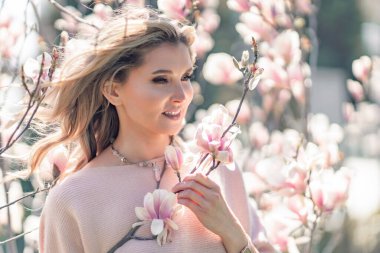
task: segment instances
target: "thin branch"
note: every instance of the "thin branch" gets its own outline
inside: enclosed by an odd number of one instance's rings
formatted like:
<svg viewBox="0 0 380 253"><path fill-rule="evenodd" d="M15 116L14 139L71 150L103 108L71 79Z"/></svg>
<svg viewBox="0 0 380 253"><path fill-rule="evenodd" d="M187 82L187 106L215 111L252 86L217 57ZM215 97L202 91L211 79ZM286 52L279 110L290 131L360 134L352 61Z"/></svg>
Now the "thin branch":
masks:
<svg viewBox="0 0 380 253"><path fill-rule="evenodd" d="M24 236L25 235L33 232L39 229L39 227L38 227L36 228L35 228L31 230L18 235L8 239L0 242L0 245L2 245L15 240L19 238Z"/></svg>
<svg viewBox="0 0 380 253"><path fill-rule="evenodd" d="M68 9L58 3L54 0L49 0L49 2L59 10L65 13L71 17L75 20L79 22L90 26L94 28L99 31L100 29L100 28L91 22L89 22L86 20L77 16L69 11Z"/></svg>
<svg viewBox="0 0 380 253"><path fill-rule="evenodd" d="M32 192L11 202L10 202L7 204L0 207L0 210L4 208L8 207L24 199L29 197L33 197L37 194L43 192L48 191L56 184L52 183L50 186L42 189L37 188L34 192ZM52 181L54 182L56 181Z"/></svg>

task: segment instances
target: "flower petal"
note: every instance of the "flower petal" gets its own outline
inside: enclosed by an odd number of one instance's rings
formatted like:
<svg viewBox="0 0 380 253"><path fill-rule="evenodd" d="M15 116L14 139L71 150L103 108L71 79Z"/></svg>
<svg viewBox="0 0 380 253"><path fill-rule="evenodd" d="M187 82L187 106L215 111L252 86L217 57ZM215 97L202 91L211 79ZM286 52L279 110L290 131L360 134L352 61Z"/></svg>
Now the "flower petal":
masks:
<svg viewBox="0 0 380 253"><path fill-rule="evenodd" d="M166 219L165 221L169 227L175 230L178 230L179 228L177 224L171 219Z"/></svg>
<svg viewBox="0 0 380 253"><path fill-rule="evenodd" d="M143 207L135 207L135 211L136 215L139 220L150 220L155 217L150 217L150 216L147 210Z"/></svg>
<svg viewBox="0 0 380 253"><path fill-rule="evenodd" d="M158 235L163 231L164 227L164 221L160 219L153 219L151 225L151 231L153 235Z"/></svg>

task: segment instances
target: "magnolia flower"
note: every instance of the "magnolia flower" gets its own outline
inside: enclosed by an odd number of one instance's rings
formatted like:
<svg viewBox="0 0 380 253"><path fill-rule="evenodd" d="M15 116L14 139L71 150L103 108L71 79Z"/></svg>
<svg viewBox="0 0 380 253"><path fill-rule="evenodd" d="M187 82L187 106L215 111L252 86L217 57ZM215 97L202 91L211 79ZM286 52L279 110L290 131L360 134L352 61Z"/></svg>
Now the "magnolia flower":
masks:
<svg viewBox="0 0 380 253"><path fill-rule="evenodd" d="M217 85L225 84L230 85L235 83L243 77L242 73L237 69L235 67L231 56L225 53L215 53L209 55L204 65L203 70L203 75L206 80L211 83Z"/></svg>
<svg viewBox="0 0 380 253"><path fill-rule="evenodd" d="M276 32L270 25L263 20L261 16L256 14L252 12L243 12L240 17L241 23L236 24L236 30L241 36L247 44L251 44L253 36L256 40L263 41L271 41L274 36L275 36Z"/></svg>
<svg viewBox="0 0 380 253"><path fill-rule="evenodd" d="M199 148L203 151L207 153L211 153L214 158L218 161L225 163L229 163L233 162L233 155L232 151L230 147L232 141L235 137L237 133L225 135L224 137L222 136L225 130L220 125L214 124L200 124L197 130L196 137L196 142Z"/></svg>
<svg viewBox="0 0 380 253"><path fill-rule="evenodd" d="M213 39L209 33L201 30L199 29L197 29L197 36L195 40L194 46L198 57L202 57L203 56L209 51L213 48L215 43Z"/></svg>
<svg viewBox="0 0 380 253"><path fill-rule="evenodd" d="M59 146L48 152L47 156L49 163L56 167L60 172L61 173L63 173L67 168L69 157L68 151L65 147L61 146Z"/></svg>
<svg viewBox="0 0 380 253"><path fill-rule="evenodd" d="M183 155L181 150L180 149L180 148L170 145L166 147L165 152L165 157L166 161L171 168L175 171L178 177L179 181L181 181L180 171L183 165Z"/></svg>
<svg viewBox="0 0 380 253"><path fill-rule="evenodd" d="M31 58L28 58L25 63L23 68L24 70L25 76L26 76L32 79L34 84L37 84L38 79L40 79L40 83L42 83L46 81L48 81L49 77L48 75L51 64L52 58L49 54L45 52L43 55L39 55L36 60ZM42 72L40 70L42 66ZM41 72L41 76L40 77L40 72Z"/></svg>
<svg viewBox="0 0 380 253"><path fill-rule="evenodd" d="M220 23L220 17L214 9L210 8L209 8L202 11L201 16L199 20L199 26L201 26L205 32L211 33L215 31L218 27Z"/></svg>
<svg viewBox="0 0 380 253"><path fill-rule="evenodd" d="M359 102L363 100L364 96L364 90L362 85L357 81L355 81L350 79L348 80L347 81L347 86L348 90L356 102Z"/></svg>
<svg viewBox="0 0 380 253"><path fill-rule="evenodd" d="M220 105L216 105L209 116L205 117L202 121L198 126L196 133L195 140L198 146L202 151L207 153L211 153L214 159L223 163L229 163L233 162L233 154L230 146L232 142L240 131L240 129L236 126L231 127L228 132L224 134L226 130L231 122L230 117L227 110L224 106Z"/></svg>
<svg viewBox="0 0 380 253"><path fill-rule="evenodd" d="M249 0L227 0L227 7L235 11L245 13L243 12L248 12L250 9L250 5Z"/></svg>
<svg viewBox="0 0 380 253"><path fill-rule="evenodd" d="M158 0L157 3L158 9L162 10L166 15L172 18L181 20L185 19L188 14L187 4L187 0Z"/></svg>
<svg viewBox="0 0 380 253"><path fill-rule="evenodd" d="M281 66L288 65L294 62L298 62L301 58L302 53L300 47L300 40L299 35L296 31L292 30L286 30L277 36L273 42L273 51L275 62L278 62Z"/></svg>
<svg viewBox="0 0 380 253"><path fill-rule="evenodd" d="M140 221L133 224L132 227L140 226L146 224L150 224L151 232L154 236L157 236L157 243L161 246L170 241L171 234L174 230L178 230L178 226L173 220L180 210L181 206L176 203L176 198L175 194L166 190L161 189L157 189L152 192L147 193L144 198L144 207L136 207L135 210L136 215Z"/></svg>
<svg viewBox="0 0 380 253"><path fill-rule="evenodd" d="M321 212L326 211L328 212L333 210L344 203L348 196L348 190L350 181L350 177L348 172L345 168L335 172L331 169L325 169L313 174L309 185L311 192L311 196L315 204Z"/></svg>
<svg viewBox="0 0 380 253"><path fill-rule="evenodd" d="M352 64L352 70L355 77L359 80L365 82L369 81L368 80L371 69L372 63L371 58L370 58L367 56L363 56L358 59L354 60Z"/></svg>

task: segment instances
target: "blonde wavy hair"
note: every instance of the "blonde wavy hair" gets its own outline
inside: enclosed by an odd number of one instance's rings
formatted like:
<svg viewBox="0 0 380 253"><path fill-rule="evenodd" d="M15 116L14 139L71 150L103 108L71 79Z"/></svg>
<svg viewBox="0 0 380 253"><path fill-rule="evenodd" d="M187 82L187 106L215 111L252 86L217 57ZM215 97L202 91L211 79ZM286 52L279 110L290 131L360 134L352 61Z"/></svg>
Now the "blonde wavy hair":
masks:
<svg viewBox="0 0 380 253"><path fill-rule="evenodd" d="M190 54L194 63L195 53L191 46L195 38L194 28L166 17L151 9L127 6L122 10L117 11L112 19L107 22L101 30L91 38L87 38L88 46L86 51L64 60L59 82L53 84L55 97L51 100L55 102L50 106L48 116L42 123L46 125L55 125L54 130L34 145L29 163L29 169L31 173L36 171L49 151L59 145L64 145L68 148L71 165L71 171L76 171L80 169L110 145L110 141L117 136L119 128L119 121L116 109L102 94L104 86L113 82L124 83L128 77L129 72L134 68L141 66L144 61L144 55L150 50L164 43L184 43L189 49Z"/></svg>

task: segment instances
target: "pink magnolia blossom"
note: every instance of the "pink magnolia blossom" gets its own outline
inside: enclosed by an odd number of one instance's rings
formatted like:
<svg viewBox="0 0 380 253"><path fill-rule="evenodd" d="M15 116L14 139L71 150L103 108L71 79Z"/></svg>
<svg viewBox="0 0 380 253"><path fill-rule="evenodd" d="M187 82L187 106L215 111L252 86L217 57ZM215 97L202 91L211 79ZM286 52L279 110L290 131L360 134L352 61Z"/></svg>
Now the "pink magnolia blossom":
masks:
<svg viewBox="0 0 380 253"><path fill-rule="evenodd" d="M303 14L310 14L314 11L314 7L311 0L296 0L295 2L295 6L297 10L298 11Z"/></svg>
<svg viewBox="0 0 380 253"><path fill-rule="evenodd" d="M202 30L198 29L197 30L197 36L195 40L194 46L198 57L202 57L209 51L214 47L214 41L210 34Z"/></svg>
<svg viewBox="0 0 380 253"><path fill-rule="evenodd" d="M287 71L280 65L276 63L271 59L266 57L261 57L258 63L258 65L262 67L262 68L266 70L263 72L262 77L261 83L259 87L259 90L264 93L269 92L271 89L276 88L289 88L288 75Z"/></svg>
<svg viewBox="0 0 380 253"><path fill-rule="evenodd" d="M297 63L300 61L302 53L300 47L300 40L299 36L297 32L293 30L285 30L277 36L274 40L272 44L273 48L273 52L272 53L276 62L278 62L281 66L288 65L292 63Z"/></svg>
<svg viewBox="0 0 380 253"><path fill-rule="evenodd" d="M346 169L342 169L336 172L331 169L324 169L320 171L312 174L310 184L311 196L314 202L321 212L325 211L329 212L333 210L343 204L346 200L348 196L348 190L350 182L350 178L349 173Z"/></svg>
<svg viewBox="0 0 380 253"><path fill-rule="evenodd" d="M223 134L228 127L231 122L232 121L227 109L221 105L216 105L212 111L211 109L211 114L204 118L198 126L196 133L195 140L198 146L202 152L211 153L213 157L218 161L225 163L229 163L233 162L233 155L232 150L230 146L235 137L240 133L240 129L236 126L231 127L227 133L223 137Z"/></svg>
<svg viewBox="0 0 380 253"><path fill-rule="evenodd" d="M71 16L64 12L61 12L62 18L56 20L54 26L59 30L64 30L68 32L74 33L78 31L78 21L77 21ZM81 12L74 7L72 6L66 6L65 8L71 13L76 16L78 17L82 17L82 16Z"/></svg>
<svg viewBox="0 0 380 253"><path fill-rule="evenodd" d="M43 83L49 79L49 76L48 76L52 58L49 54L45 52L44 55L44 60L42 63L42 55L39 55L36 60L31 58L27 59L24 65L24 70L25 76L30 78L32 79L34 84L38 84L37 83L40 73L41 65L42 67L42 73L40 77L40 83Z"/></svg>
<svg viewBox="0 0 380 253"><path fill-rule="evenodd" d="M369 78L370 70L371 72L372 63L371 58L370 58L367 56L363 56L358 59L354 60L352 64L352 70L355 77L359 80L365 82L367 82Z"/></svg>
<svg viewBox="0 0 380 253"><path fill-rule="evenodd" d="M291 20L289 16L287 15L286 11L286 5L285 1L271 0L258 0L260 1L256 1L255 7L253 11L258 12L256 13L260 12L271 25L276 26L280 26L285 28L289 28L291 25Z"/></svg>
<svg viewBox="0 0 380 253"><path fill-rule="evenodd" d="M175 216L177 215L181 207L181 206L177 204L175 194L166 190L161 189L157 189L152 192L147 193L144 198L144 207L136 207L135 210L136 215L140 221L133 224L133 228L134 227L146 224L150 224L151 233L157 237L157 241L159 245L163 245L166 243L171 241L171 235L174 230L178 230L178 225L174 221Z"/></svg>
<svg viewBox="0 0 380 253"><path fill-rule="evenodd" d="M299 220L301 223L306 225L308 222L308 218L312 216L313 216L313 204L310 199L307 198L302 195L297 194L285 199L285 205L291 213L290 217L289 218L297 220Z"/></svg>
<svg viewBox="0 0 380 253"><path fill-rule="evenodd" d="M21 47L24 40L21 36L23 35L26 28L23 22L17 16L7 13L6 8L2 12L0 16L0 59L3 58L9 59L17 56L20 52Z"/></svg>
<svg viewBox="0 0 380 253"><path fill-rule="evenodd" d="M165 157L166 161L171 168L176 171L180 171L183 165L183 155L181 150L180 149L180 148L170 145L166 147L165 152Z"/></svg>
<svg viewBox="0 0 380 253"><path fill-rule="evenodd" d="M288 219L283 217L290 211L283 208L275 208L274 210L265 215L264 220L264 227L266 228L269 241L278 250L282 252L297 252L291 249L291 248L295 246L294 239L290 234L293 231L298 228L301 224L299 220Z"/></svg>
<svg viewBox="0 0 380 253"><path fill-rule="evenodd" d="M209 55L204 65L203 70L203 75L206 80L211 83L217 85L225 84L227 85L231 85L235 83L243 77L242 73L234 66L233 61L231 56L225 53L215 53Z"/></svg>
<svg viewBox="0 0 380 253"><path fill-rule="evenodd" d="M264 126L262 122L257 121L252 124L251 125L249 129L249 134L251 142L254 147L259 149L263 146L267 144L269 140L269 133L268 129Z"/></svg>
<svg viewBox="0 0 380 253"><path fill-rule="evenodd" d="M347 81L347 86L348 90L356 102L359 102L363 100L364 96L364 90L362 85L357 81L355 81L350 79L348 80Z"/></svg>
<svg viewBox="0 0 380 253"><path fill-rule="evenodd" d="M235 11L245 13L243 12L248 12L250 9L250 1L248 0L227 0L227 7Z"/></svg>
<svg viewBox="0 0 380 253"><path fill-rule="evenodd" d="M276 31L257 14L250 12L243 12L240 17L241 23L236 24L236 30L241 36L247 44L251 44L252 40L252 36L259 41L272 41L272 38L276 35Z"/></svg>
<svg viewBox="0 0 380 253"><path fill-rule="evenodd" d="M48 152L47 156L49 163L53 165L62 173L66 170L68 166L69 156L68 151L65 147L61 146L59 146Z"/></svg>
<svg viewBox="0 0 380 253"><path fill-rule="evenodd" d="M251 117L251 113L250 108L247 102L245 101L243 101L240 111L240 112L236 120L238 124L246 124L250 121ZM231 115L237 111L238 106L240 102L240 100L232 100L226 103L226 107L230 113Z"/></svg>
<svg viewBox="0 0 380 253"><path fill-rule="evenodd" d="M187 0L158 0L157 3L158 9L162 10L166 15L172 18L181 20L185 19L189 12L189 10L187 4Z"/></svg>
<svg viewBox="0 0 380 253"><path fill-rule="evenodd" d="M210 33L214 32L218 27L220 23L220 17L215 10L211 8L207 8L201 12L200 20L198 21L199 23L198 25L202 27L205 32Z"/></svg>

